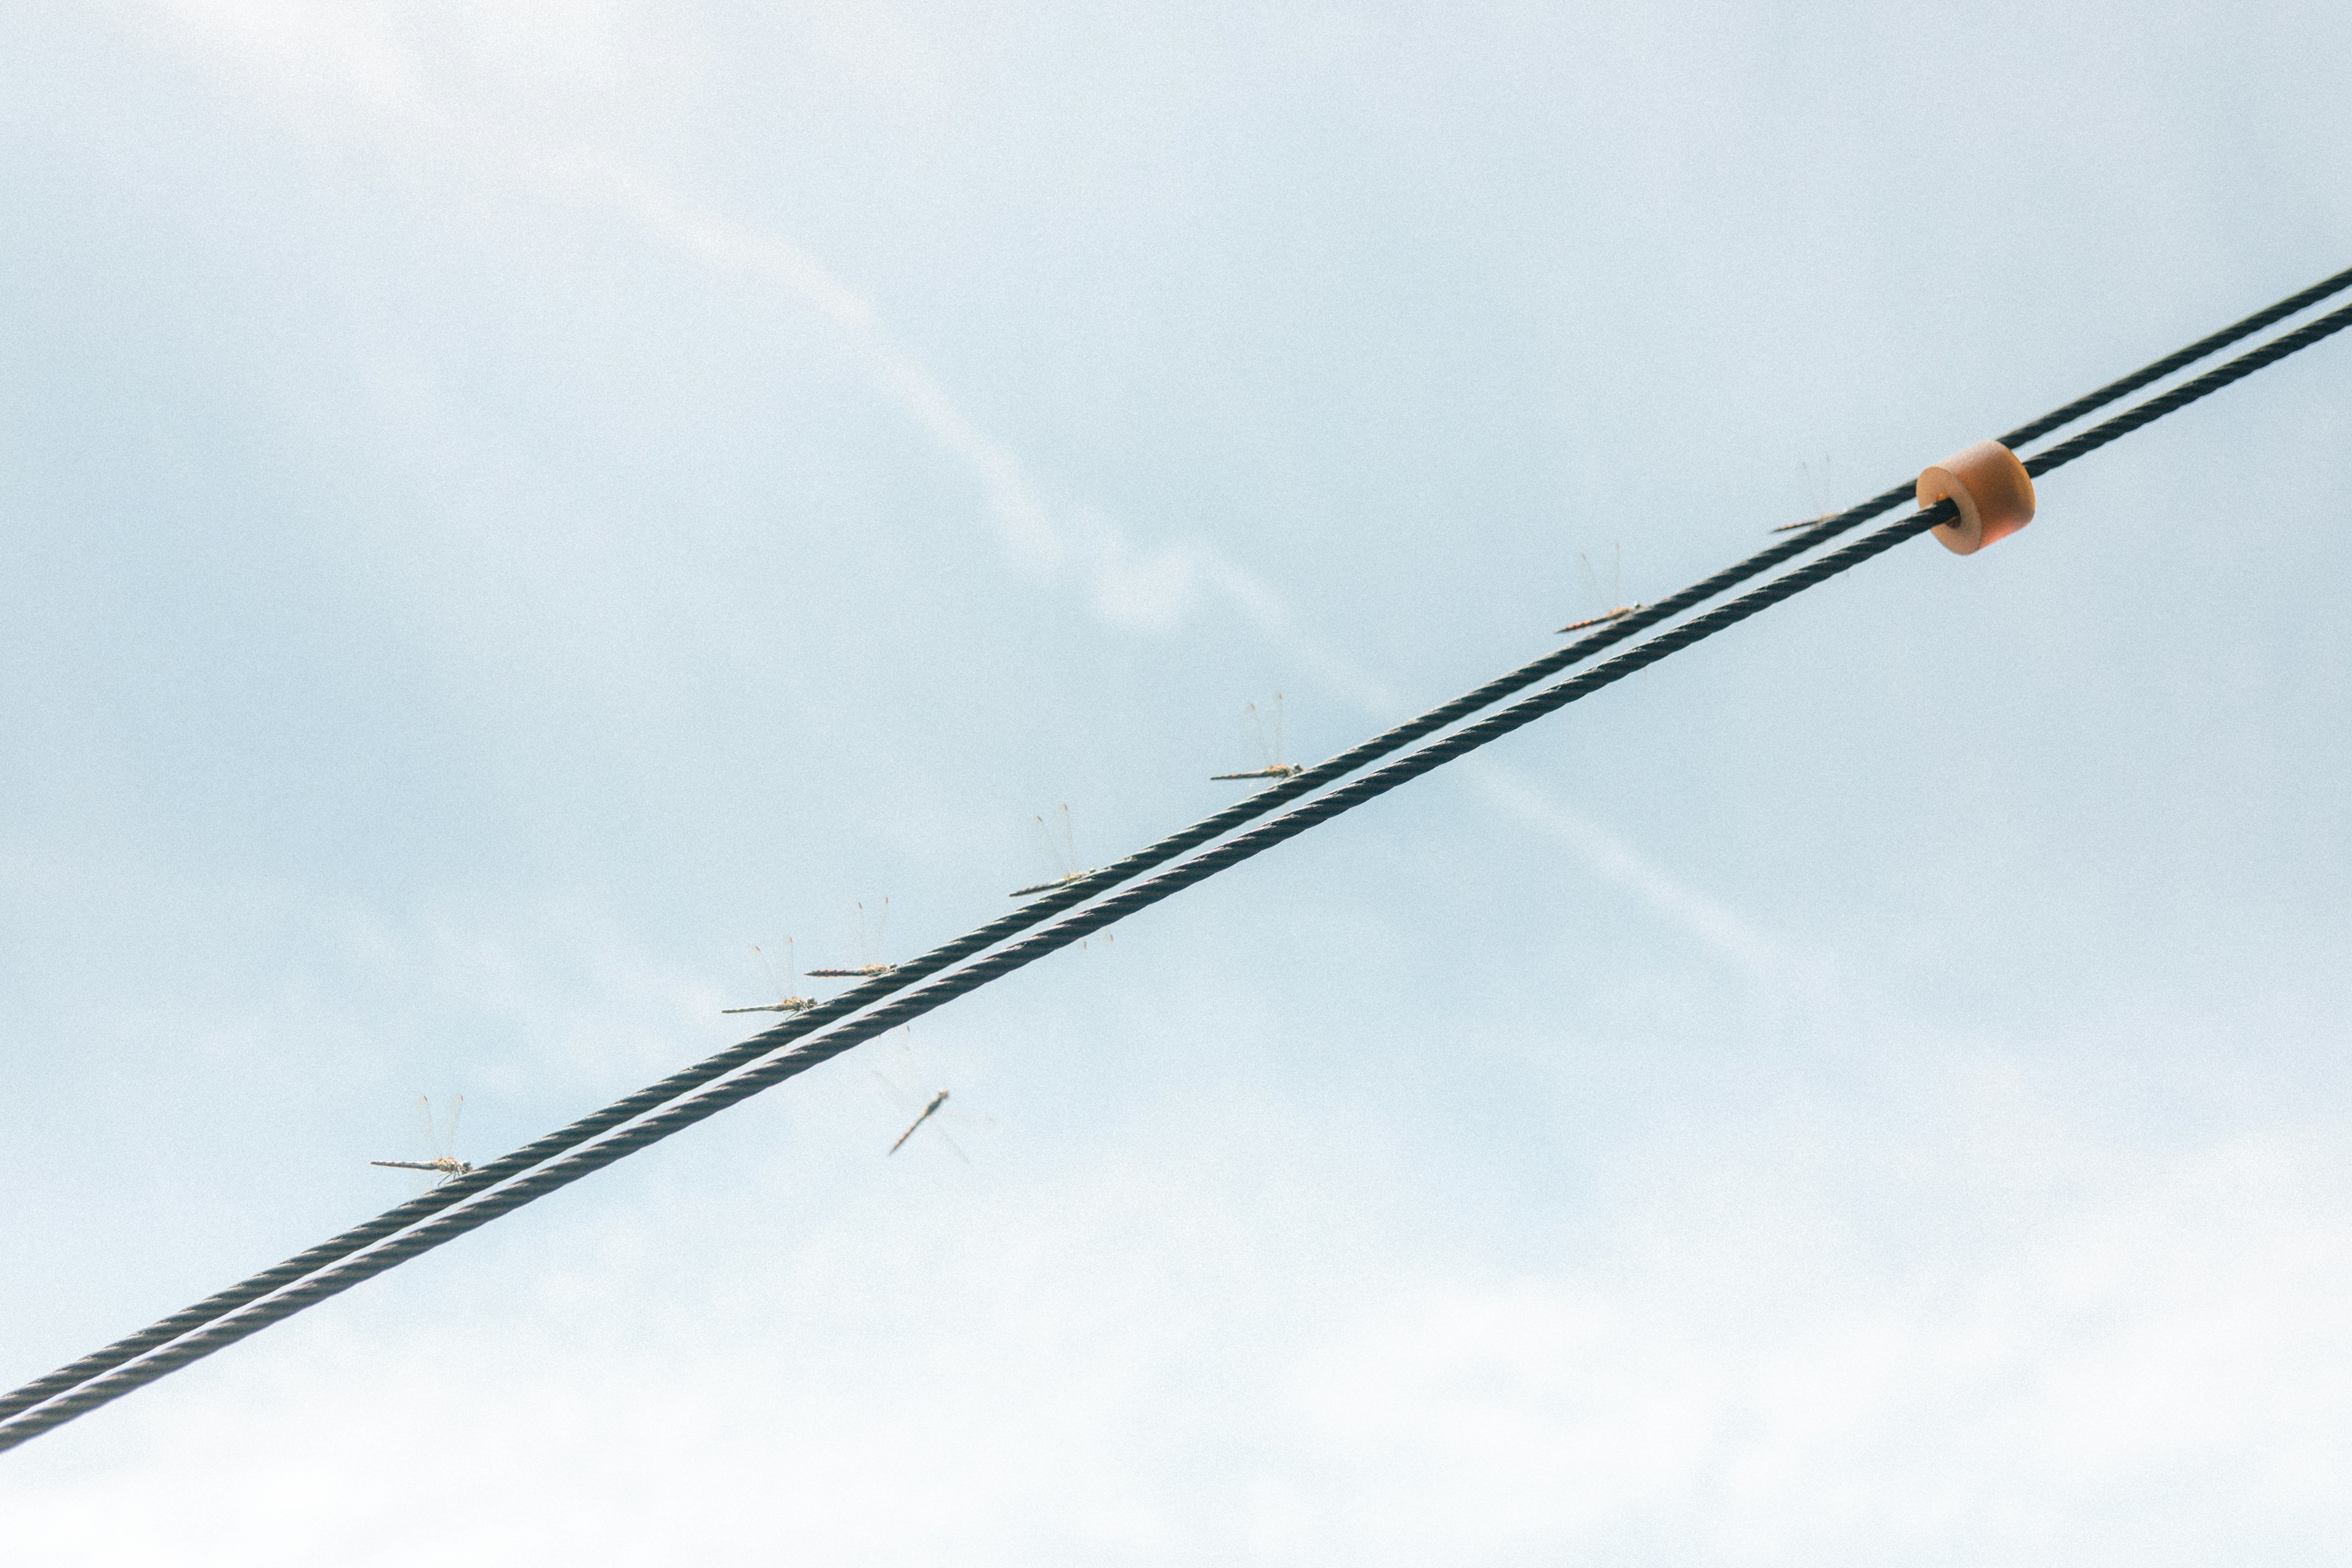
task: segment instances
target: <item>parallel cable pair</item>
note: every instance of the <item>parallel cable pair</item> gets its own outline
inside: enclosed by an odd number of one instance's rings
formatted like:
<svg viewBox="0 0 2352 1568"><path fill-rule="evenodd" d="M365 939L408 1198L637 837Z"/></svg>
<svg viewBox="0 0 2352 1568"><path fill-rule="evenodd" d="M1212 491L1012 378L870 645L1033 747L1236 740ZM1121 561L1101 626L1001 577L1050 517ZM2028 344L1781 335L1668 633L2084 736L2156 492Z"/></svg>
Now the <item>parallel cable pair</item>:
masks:
<svg viewBox="0 0 2352 1568"><path fill-rule="evenodd" d="M1898 505L1913 492L1906 484L1833 515L1667 598L1614 619L1570 644L1254 795L819 1005L23 1387L0 1398L0 1451L4 1451L657 1141L1459 756L1878 553L1956 514L1948 500L1898 521L1721 606L1139 884L1133 879L1706 601ZM2340 309L2025 461L2036 477L2352 324L2352 308ZM2024 445L2351 286L2350 268L2000 437L2006 447ZM1086 901L1125 889L934 984L922 983Z"/></svg>

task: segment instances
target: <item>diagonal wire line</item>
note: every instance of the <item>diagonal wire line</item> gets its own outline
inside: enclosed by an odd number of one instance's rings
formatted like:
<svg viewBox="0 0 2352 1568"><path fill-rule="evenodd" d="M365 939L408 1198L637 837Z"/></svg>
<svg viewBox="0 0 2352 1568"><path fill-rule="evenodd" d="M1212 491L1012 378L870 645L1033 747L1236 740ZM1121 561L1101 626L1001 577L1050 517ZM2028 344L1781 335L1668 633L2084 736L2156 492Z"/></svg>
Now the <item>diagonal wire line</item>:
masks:
<svg viewBox="0 0 2352 1568"><path fill-rule="evenodd" d="M1999 437L2000 443L2014 449L2046 436L2088 414L2352 286L2352 268L2347 268L2090 394Z"/></svg>
<svg viewBox="0 0 2352 1568"><path fill-rule="evenodd" d="M1153 844L772 1029L686 1068L479 1168L468 1176L442 1185L0 1397L2 1421L544 1163L935 973L1182 854L1727 590L1901 503L1911 489L1898 486L1843 512L1805 525L1786 540L1658 603L1629 612L1570 645ZM2002 436L2001 443L2015 448L2351 286L2349 268Z"/></svg>
<svg viewBox="0 0 2352 1568"><path fill-rule="evenodd" d="M1072 882L1064 884L978 929L565 1126L394 1208L0 1397L3 1420L547 1162L964 960L1192 850L1725 591L1896 505L1911 491L1898 487L1794 535L1652 605L1642 607L1451 702L1413 718Z"/></svg>
<svg viewBox="0 0 2352 1568"><path fill-rule="evenodd" d="M1199 822L752 1038L703 1060L481 1167L469 1176L434 1189L0 1398L3 1420L490 1188L873 1004L1248 822L1753 577L1899 504L1911 491L1898 486L1802 531L1651 606L1643 607L1570 644ZM2005 435L2002 443L2016 447L2352 285L2349 268Z"/></svg>
<svg viewBox="0 0 2352 1568"><path fill-rule="evenodd" d="M1719 606L1176 866L794 1048L439 1217L131 1364L99 1377L42 1408L0 1425L2 1452L635 1152L1335 816L1883 552L1955 514L1947 501L1895 521ZM2352 306L2337 310L2027 460L2030 471L2042 475L2352 324Z"/></svg>

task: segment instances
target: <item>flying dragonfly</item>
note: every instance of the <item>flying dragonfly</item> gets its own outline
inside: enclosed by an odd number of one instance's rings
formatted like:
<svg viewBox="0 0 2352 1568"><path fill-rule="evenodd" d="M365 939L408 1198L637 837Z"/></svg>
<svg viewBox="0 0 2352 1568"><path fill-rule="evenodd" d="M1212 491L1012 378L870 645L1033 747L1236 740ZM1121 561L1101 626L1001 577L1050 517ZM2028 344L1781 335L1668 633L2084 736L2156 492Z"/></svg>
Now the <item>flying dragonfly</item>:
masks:
<svg viewBox="0 0 2352 1568"><path fill-rule="evenodd" d="M886 1158L898 1152L919 1130L946 1110L951 1097L949 1089L940 1088L919 1104L918 1094L905 1086L920 1079L916 1075L923 1070L911 1048L910 1039L901 1038L898 1051L891 1053L897 1063L891 1071L873 1068L873 1078L904 1114L911 1114L912 1120L886 1151ZM959 1117L950 1114L934 1127L931 1136L968 1166L973 1161L943 1124Z"/></svg>
<svg viewBox="0 0 2352 1568"><path fill-rule="evenodd" d="M719 1009L722 1014L733 1015L761 1013L793 1014L814 1006L815 1003L813 998L794 995L782 984L778 983L771 963L762 950L755 945L752 950L766 969L769 981L778 991L778 1001L772 1004ZM787 937L788 972L797 976L793 952L793 939Z"/></svg>
<svg viewBox="0 0 2352 1568"><path fill-rule="evenodd" d="M1069 807L1065 804L1056 808L1052 826L1044 816L1032 817L1035 831L1044 847L1044 863L1052 870L1049 879L1012 890L1008 897L1021 898L1049 891L1089 874L1077 864Z"/></svg>
<svg viewBox="0 0 2352 1568"><path fill-rule="evenodd" d="M881 944L883 929L887 924L888 899L882 900L882 910L875 923L870 939L861 901L855 905L855 922L861 962L858 965L811 969L807 974L813 978L869 978L890 973L897 965L877 960L874 955Z"/></svg>
<svg viewBox="0 0 2352 1568"><path fill-rule="evenodd" d="M937 1090L918 1114L915 1119L886 1152L886 1157L895 1154L919 1129L937 1112L950 1099L950 1091L943 1088Z"/></svg>
<svg viewBox="0 0 2352 1568"><path fill-rule="evenodd" d="M1614 622L1647 607L1641 604L1623 604L1619 596L1622 574L1622 546L1612 546L1612 570L1609 591L1604 595L1590 557L1580 552L1579 562L1593 601L1604 606L1601 613L1573 622L1559 629L1554 635L1566 635Z"/></svg>
<svg viewBox="0 0 2352 1568"><path fill-rule="evenodd" d="M445 1182L471 1173L475 1167L453 1155L457 1126L464 1104L462 1096L452 1096L448 1102L446 1122L436 1122L428 1097L419 1097L416 1106L425 1146L434 1152L434 1158L425 1161L371 1161L371 1165L436 1173Z"/></svg>
<svg viewBox="0 0 2352 1568"><path fill-rule="evenodd" d="M1306 771L1303 765L1283 762L1283 696L1277 692L1272 702L1272 729L1270 741L1264 713L1255 702L1247 704L1247 712L1265 764L1255 770L1211 775L1213 781L1255 780L1259 779L1278 780L1297 776Z"/></svg>

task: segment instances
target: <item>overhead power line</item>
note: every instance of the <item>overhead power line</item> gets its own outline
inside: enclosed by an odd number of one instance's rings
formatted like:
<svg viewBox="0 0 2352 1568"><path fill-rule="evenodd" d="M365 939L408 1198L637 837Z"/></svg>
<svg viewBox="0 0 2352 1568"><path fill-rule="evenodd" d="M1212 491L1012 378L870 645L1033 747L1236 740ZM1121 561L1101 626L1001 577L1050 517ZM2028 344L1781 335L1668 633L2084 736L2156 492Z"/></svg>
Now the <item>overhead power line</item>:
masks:
<svg viewBox="0 0 2352 1568"><path fill-rule="evenodd" d="M1638 607L1575 642L1115 862L794 1018L792 1022L707 1058L478 1169L470 1177L440 1186L0 1398L1 1421L205 1324L738 1069L791 1041L817 1031L1224 834L1733 587L1902 502L1911 492L1905 484L1827 519L1654 605ZM2344 270L2000 437L2006 447L2020 447L2351 287L2352 269Z"/></svg>
<svg viewBox="0 0 2352 1568"><path fill-rule="evenodd" d="M1832 517L1695 584L1267 789L815 1007L33 1383L0 1398L1 1452L663 1138L1391 789L1885 551L1956 513L1948 500L1885 526L1739 597L1138 884L1133 879L1685 611L1896 506L1912 493L1907 483ZM2024 461L2037 477L2351 324L2352 307L2335 311ZM2011 447L2029 442L2351 286L2350 268L2000 437ZM1107 892L1111 896L1039 931L1036 926ZM988 956L938 981L931 978L993 947Z"/></svg>

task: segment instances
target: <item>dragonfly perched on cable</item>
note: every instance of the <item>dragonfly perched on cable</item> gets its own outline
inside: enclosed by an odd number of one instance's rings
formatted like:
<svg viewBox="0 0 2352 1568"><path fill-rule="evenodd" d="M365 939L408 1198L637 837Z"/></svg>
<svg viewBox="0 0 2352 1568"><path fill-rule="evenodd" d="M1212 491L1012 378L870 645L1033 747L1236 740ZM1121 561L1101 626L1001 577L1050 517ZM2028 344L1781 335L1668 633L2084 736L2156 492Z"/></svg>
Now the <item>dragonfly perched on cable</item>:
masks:
<svg viewBox="0 0 2352 1568"><path fill-rule="evenodd" d="M795 1014L815 1005L814 999L793 994L786 985L778 982L770 961L762 950L755 945L752 950L766 969L769 982L778 992L778 1000L772 1004L719 1009L720 1013L730 1015L761 1013ZM796 980L797 974L792 938L787 937L788 972Z"/></svg>
<svg viewBox="0 0 2352 1568"><path fill-rule="evenodd" d="M1213 782L1286 779L1306 772L1303 765L1285 762L1283 754L1283 695L1277 691L1271 703L1272 723L1270 739L1265 712L1253 701L1245 709L1265 763L1255 770L1211 775Z"/></svg>
<svg viewBox="0 0 2352 1568"><path fill-rule="evenodd" d="M1801 472L1812 499L1820 502L1822 510L1814 516L1776 526L1769 531L1775 533L1812 527L1837 515L1832 457L1825 453L1818 486L1814 484L1810 462L1801 464Z"/></svg>
<svg viewBox="0 0 2352 1568"><path fill-rule="evenodd" d="M436 1121L428 1097L419 1096L416 1104L425 1145L434 1156L425 1161L370 1161L371 1165L436 1173L444 1182L471 1173L475 1167L454 1156L457 1127L464 1102L462 1095L450 1097L445 1120Z"/></svg>
<svg viewBox="0 0 2352 1568"><path fill-rule="evenodd" d="M1048 879L1013 889L1008 896L1019 899L1045 892L1076 880L1088 873L1078 865L1069 807L1066 803L1055 808L1052 826L1045 816L1034 816L1034 839L1043 848L1043 864L1049 871Z"/></svg>
<svg viewBox="0 0 2352 1568"><path fill-rule="evenodd" d="M1624 604L1620 597L1622 569L1622 545L1612 545L1612 571L1607 594L1601 591L1598 575L1588 555L1580 552L1578 558L1592 601L1601 606L1601 612L1561 626L1554 635L1567 635L1617 621L1648 606L1639 604Z"/></svg>
<svg viewBox="0 0 2352 1568"><path fill-rule="evenodd" d="M893 963L878 960L875 955L882 944L884 928L887 924L889 900L884 897L880 912L869 935L862 901L856 903L854 921L860 962L857 965L814 968L807 973L811 978L869 978L887 973L896 967Z"/></svg>

